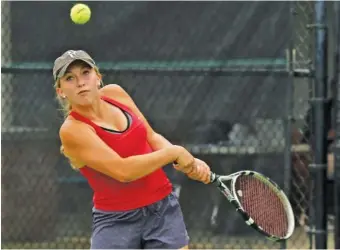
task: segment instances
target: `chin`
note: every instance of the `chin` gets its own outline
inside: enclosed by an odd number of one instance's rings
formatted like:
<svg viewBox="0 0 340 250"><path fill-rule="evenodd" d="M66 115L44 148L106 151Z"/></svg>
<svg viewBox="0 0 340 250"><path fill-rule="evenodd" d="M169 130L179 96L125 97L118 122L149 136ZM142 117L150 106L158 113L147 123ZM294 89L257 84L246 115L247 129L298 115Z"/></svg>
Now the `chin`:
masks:
<svg viewBox="0 0 340 250"><path fill-rule="evenodd" d="M77 101L77 105L82 106L88 106L92 105L92 104L94 100L95 99L89 96L80 96L76 99L78 99Z"/></svg>

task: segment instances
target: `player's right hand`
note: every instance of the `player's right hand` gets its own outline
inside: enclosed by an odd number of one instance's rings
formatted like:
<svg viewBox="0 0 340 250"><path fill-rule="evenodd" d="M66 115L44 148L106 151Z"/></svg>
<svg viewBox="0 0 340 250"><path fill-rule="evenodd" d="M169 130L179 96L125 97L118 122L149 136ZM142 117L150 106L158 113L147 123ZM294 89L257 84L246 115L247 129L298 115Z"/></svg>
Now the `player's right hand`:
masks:
<svg viewBox="0 0 340 250"><path fill-rule="evenodd" d="M191 172L193 169L195 161L195 159L191 154L191 153L181 146L175 146L177 151L177 157L174 164L174 168L186 174Z"/></svg>
<svg viewBox="0 0 340 250"><path fill-rule="evenodd" d="M192 171L193 172L188 173L187 176L192 179L195 180L200 181L206 184L210 183L211 176L211 172L210 168L205 162L201 160L196 158L195 161L194 167Z"/></svg>

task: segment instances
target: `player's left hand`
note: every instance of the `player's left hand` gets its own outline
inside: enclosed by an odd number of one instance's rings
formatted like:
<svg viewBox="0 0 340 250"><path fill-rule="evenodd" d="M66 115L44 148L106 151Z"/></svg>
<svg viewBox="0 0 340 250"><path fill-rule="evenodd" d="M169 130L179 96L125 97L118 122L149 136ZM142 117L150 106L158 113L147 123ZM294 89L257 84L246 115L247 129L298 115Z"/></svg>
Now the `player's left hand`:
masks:
<svg viewBox="0 0 340 250"><path fill-rule="evenodd" d="M203 161L199 159L195 158L193 170L187 174L188 177L194 180L200 181L206 184L210 183L210 179L211 171L209 166Z"/></svg>

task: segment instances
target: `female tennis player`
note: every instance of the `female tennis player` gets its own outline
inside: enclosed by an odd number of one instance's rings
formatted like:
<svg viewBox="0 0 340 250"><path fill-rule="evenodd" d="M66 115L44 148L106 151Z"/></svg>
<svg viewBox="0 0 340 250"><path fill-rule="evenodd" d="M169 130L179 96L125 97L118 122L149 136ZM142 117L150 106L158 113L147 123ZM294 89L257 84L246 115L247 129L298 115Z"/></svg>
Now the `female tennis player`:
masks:
<svg viewBox="0 0 340 250"><path fill-rule="evenodd" d="M172 185L161 168L168 164L176 162L174 166L177 170L186 174L191 178L208 184L210 180L210 170L206 163L193 157L187 150L180 146L174 145L152 129L141 112L124 89L117 85L101 86L102 79L94 60L84 51L79 50L75 51L71 50L66 52L55 60L53 71L57 96L66 113L65 120L60 129L60 137L62 144L62 152L70 161L72 167L78 169L82 175L86 178L94 193L93 200L93 226L91 240L91 249L159 248L172 249L188 248L189 239L179 203L172 190Z"/></svg>

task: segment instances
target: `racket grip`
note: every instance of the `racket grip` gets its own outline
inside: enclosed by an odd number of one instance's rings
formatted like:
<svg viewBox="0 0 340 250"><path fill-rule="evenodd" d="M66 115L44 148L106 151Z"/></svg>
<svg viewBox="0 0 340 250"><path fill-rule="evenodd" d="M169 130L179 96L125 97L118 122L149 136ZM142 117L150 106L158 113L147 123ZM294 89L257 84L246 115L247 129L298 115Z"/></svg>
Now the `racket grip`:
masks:
<svg viewBox="0 0 340 250"><path fill-rule="evenodd" d="M210 180L211 183L217 182L215 181L217 180L219 176L216 174L212 172L211 171Z"/></svg>

